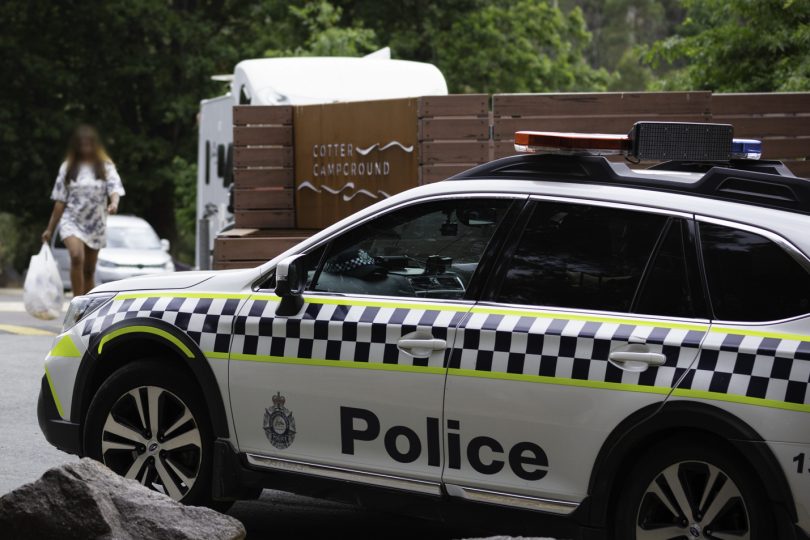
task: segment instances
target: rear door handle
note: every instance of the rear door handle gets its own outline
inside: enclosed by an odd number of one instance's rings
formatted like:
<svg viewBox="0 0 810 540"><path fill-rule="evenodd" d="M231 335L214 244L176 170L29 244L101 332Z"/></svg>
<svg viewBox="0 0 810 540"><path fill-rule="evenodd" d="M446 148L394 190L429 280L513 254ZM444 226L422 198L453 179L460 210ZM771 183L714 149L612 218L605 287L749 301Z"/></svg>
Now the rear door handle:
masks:
<svg viewBox="0 0 810 540"><path fill-rule="evenodd" d="M648 346L638 341L631 338L631 341L627 345L622 346L610 353L608 358L609 362L618 368L628 372L641 373L652 367L664 365L667 357L663 354L650 351Z"/></svg>
<svg viewBox="0 0 810 540"><path fill-rule="evenodd" d="M660 366L665 364L666 360L666 356L660 353L646 352L617 351L610 353L609 358L611 361L619 363L630 363L628 362L645 364L649 366Z"/></svg>
<svg viewBox="0 0 810 540"><path fill-rule="evenodd" d="M402 350L406 353L418 357L425 357L429 356L435 351L440 351L446 349L447 345L446 340L435 338L406 338L401 339L397 342L398 348Z"/></svg>

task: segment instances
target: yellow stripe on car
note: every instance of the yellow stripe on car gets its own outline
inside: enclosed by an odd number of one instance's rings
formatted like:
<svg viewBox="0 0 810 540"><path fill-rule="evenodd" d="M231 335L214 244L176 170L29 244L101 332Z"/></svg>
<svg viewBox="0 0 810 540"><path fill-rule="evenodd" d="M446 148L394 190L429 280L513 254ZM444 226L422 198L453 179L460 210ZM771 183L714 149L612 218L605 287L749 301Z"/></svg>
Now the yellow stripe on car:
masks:
<svg viewBox="0 0 810 540"><path fill-rule="evenodd" d="M81 353L69 335L64 335L57 343L50 352L50 356L69 357L81 357Z"/></svg>
<svg viewBox="0 0 810 540"><path fill-rule="evenodd" d="M134 325L117 329L104 336L101 340L98 346L98 354L102 353L103 346L110 341L122 335L137 333L145 333L159 336L174 344L189 358L194 358L194 354L185 344L172 334L164 330L149 326L144 326Z"/></svg>
<svg viewBox="0 0 810 540"><path fill-rule="evenodd" d="M54 400L55 405L60 416L64 418L64 414L62 405L60 401L50 374L46 366L45 371L46 377L50 390Z"/></svg>

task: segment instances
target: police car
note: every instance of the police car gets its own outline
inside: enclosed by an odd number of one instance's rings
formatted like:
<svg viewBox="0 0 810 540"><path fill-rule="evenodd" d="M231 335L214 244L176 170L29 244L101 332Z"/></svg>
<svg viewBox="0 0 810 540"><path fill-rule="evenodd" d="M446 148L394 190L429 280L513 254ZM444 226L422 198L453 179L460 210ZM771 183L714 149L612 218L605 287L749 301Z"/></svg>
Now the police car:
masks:
<svg viewBox="0 0 810 540"><path fill-rule="evenodd" d="M41 428L52 445L102 461L113 470L191 505L253 497L265 487L389 508L430 518L478 520L494 532L532 532L578 538L653 539L737 538L759 540L808 538L810 515L810 181L796 177L780 162L759 160L759 141L733 139L729 125L641 122L626 136L518 132L515 139L520 155L493 161L446 180L398 194L343 220L256 269L140 277L103 285L71 302L64 326L46 360L38 411ZM605 154L658 164L635 170Z"/></svg>

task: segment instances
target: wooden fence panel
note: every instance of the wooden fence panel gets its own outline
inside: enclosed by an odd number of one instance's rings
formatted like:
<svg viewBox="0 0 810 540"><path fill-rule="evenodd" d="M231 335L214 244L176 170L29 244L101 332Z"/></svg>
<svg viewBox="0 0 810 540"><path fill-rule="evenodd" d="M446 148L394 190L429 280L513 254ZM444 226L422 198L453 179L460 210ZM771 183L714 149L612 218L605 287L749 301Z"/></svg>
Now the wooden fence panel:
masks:
<svg viewBox="0 0 810 540"><path fill-rule="evenodd" d="M237 228L266 228L293 227L295 222L293 184L293 108L289 106L236 106L233 111L234 125L234 177L235 185L234 200L235 220Z"/></svg>
<svg viewBox="0 0 810 540"><path fill-rule="evenodd" d="M244 105L233 107L233 119L234 125L292 125L293 110L293 106L259 106Z"/></svg>
<svg viewBox="0 0 810 540"><path fill-rule="evenodd" d="M427 183L441 180L458 172L490 160L492 156L490 134L489 96L484 94L434 96L419 98L417 107L418 115L419 161L419 183Z"/></svg>
<svg viewBox="0 0 810 540"><path fill-rule="evenodd" d="M416 99L417 145L419 184L439 181L491 159L514 154L513 134L519 130L626 133L638 120L729 123L734 125L736 137L762 139L764 148L763 159L781 159L797 176L810 177L810 93L720 94L700 92L664 92L523 94L429 96ZM294 107L239 106L234 108L234 202L238 234L216 239L216 268L254 267L309 235L311 231L290 230L296 223L294 205Z"/></svg>
<svg viewBox="0 0 810 540"><path fill-rule="evenodd" d="M515 154L513 146L514 132L521 130L620 133L627 133L638 120L659 121L702 122L710 118L711 92L632 92L627 93L575 93L553 94L497 94L493 96L493 157L497 158Z"/></svg>
<svg viewBox="0 0 810 540"><path fill-rule="evenodd" d="M796 93L756 93L734 94L713 94L711 108L713 116L718 117L738 115L742 116L780 114L810 114L810 92L798 92Z"/></svg>
<svg viewBox="0 0 810 540"><path fill-rule="evenodd" d="M292 190L281 188L258 188L256 189L236 189L234 192L234 206L235 210L258 210L270 208L279 209L294 209L294 199Z"/></svg>
<svg viewBox="0 0 810 540"><path fill-rule="evenodd" d="M763 159L791 160L787 165L799 176L808 176L808 166L802 160L810 159L810 93L751 93L749 94L714 94L712 98L712 121L734 124L734 137L762 139L763 143Z"/></svg>
<svg viewBox="0 0 810 540"><path fill-rule="evenodd" d="M539 116L623 116L643 114L682 115L708 114L710 109L711 92L622 92L618 93L562 93L540 94L494 94L493 99L493 113L495 118L506 116L526 117Z"/></svg>
<svg viewBox="0 0 810 540"><path fill-rule="evenodd" d="M292 189L294 182L293 168L282 168L244 169L234 169L235 186L239 189L279 187Z"/></svg>

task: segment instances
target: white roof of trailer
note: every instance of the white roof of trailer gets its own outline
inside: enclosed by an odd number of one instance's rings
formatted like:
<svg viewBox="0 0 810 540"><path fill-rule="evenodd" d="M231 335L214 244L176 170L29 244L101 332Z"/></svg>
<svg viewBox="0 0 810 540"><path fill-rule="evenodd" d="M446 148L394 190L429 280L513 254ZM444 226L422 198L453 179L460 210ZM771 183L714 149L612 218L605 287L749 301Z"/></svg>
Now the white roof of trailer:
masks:
<svg viewBox="0 0 810 540"><path fill-rule="evenodd" d="M239 103L240 95L243 90L254 105L309 104L403 98L430 95L444 95L448 93L445 78L433 64L401 60L391 60L382 55L373 55L363 58L341 57L303 57L254 59L241 61L236 65L230 91L235 103Z"/></svg>

